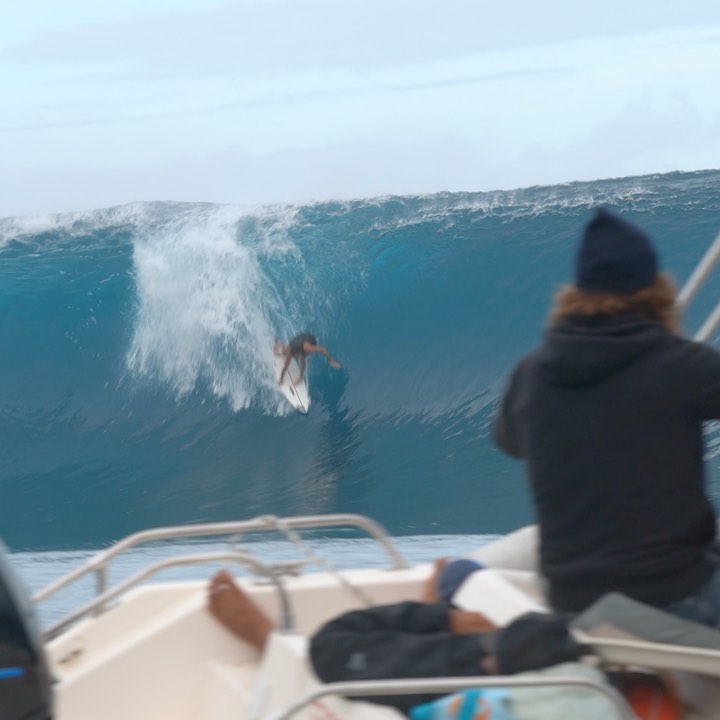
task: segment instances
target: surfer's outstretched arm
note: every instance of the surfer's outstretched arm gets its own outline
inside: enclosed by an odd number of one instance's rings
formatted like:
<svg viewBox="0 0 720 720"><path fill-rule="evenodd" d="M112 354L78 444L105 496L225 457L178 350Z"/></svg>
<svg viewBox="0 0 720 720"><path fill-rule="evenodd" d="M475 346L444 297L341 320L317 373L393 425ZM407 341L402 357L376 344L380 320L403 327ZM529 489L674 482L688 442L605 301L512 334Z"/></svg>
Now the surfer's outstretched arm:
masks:
<svg viewBox="0 0 720 720"><path fill-rule="evenodd" d="M323 346L319 345L314 345L307 343L305 345L305 353L319 353L324 355L328 361L331 366L335 368L340 368L341 366L339 362L333 358L329 351Z"/></svg>

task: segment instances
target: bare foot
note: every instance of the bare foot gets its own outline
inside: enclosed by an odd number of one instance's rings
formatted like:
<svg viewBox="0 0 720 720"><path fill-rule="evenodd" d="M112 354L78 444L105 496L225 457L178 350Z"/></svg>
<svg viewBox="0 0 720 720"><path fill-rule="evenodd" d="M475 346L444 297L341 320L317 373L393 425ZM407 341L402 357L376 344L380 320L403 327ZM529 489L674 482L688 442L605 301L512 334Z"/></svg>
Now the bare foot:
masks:
<svg viewBox="0 0 720 720"><path fill-rule="evenodd" d="M241 639L261 651L264 649L268 636L274 629L274 624L234 581L231 575L227 571L221 570L210 580L208 595L208 610L221 624Z"/></svg>
<svg viewBox="0 0 720 720"><path fill-rule="evenodd" d="M438 593L438 580L441 573L449 561L447 558L440 558L435 561L433 571L431 575L425 583L421 597L421 602L432 603L437 603L441 601Z"/></svg>
<svg viewBox="0 0 720 720"><path fill-rule="evenodd" d="M461 610L451 610L449 614L449 629L452 634L461 635L489 632L497 629L497 626L481 613Z"/></svg>
<svg viewBox="0 0 720 720"><path fill-rule="evenodd" d="M481 660L481 667L486 674L491 675L496 675L500 674L499 667L497 660L493 655L489 655Z"/></svg>

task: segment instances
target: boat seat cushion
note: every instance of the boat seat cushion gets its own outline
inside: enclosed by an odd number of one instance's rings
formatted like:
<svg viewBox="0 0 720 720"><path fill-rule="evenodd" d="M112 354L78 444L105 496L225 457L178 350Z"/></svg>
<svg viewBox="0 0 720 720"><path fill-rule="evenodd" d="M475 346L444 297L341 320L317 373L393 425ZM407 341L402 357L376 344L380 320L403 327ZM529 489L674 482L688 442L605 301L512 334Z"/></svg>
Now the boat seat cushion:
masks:
<svg viewBox="0 0 720 720"><path fill-rule="evenodd" d="M615 632L617 637L628 636L656 643L696 647L720 651L720 631L686 620L640 602L618 593L611 593L604 596L572 621L571 627L595 634L602 634L602 627L607 632Z"/></svg>
<svg viewBox="0 0 720 720"><path fill-rule="evenodd" d="M612 594L604 597L571 622L572 631L579 641L592 647L593 652L606 662L693 673L720 678L720 633L713 629L683 619L618 594Z"/></svg>

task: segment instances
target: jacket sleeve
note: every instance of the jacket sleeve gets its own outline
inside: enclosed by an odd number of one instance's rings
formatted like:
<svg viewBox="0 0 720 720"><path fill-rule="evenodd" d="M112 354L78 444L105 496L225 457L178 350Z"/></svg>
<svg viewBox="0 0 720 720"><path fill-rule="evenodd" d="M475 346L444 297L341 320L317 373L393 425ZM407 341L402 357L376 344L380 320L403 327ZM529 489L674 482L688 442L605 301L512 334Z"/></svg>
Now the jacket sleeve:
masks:
<svg viewBox="0 0 720 720"><path fill-rule="evenodd" d="M500 400L499 407L494 423L493 436L496 443L502 450L513 457L522 459L524 456L518 434L513 407L518 390L519 379L522 365L513 372L504 395Z"/></svg>
<svg viewBox="0 0 720 720"><path fill-rule="evenodd" d="M478 635L454 635L449 632L449 607L442 605L405 602L397 604L373 607L344 614L326 624L310 640L310 656L315 672L323 682L330 682L430 677L471 676L482 674L481 663L486 653ZM364 699L404 709L437 697L429 695L366 698Z"/></svg>

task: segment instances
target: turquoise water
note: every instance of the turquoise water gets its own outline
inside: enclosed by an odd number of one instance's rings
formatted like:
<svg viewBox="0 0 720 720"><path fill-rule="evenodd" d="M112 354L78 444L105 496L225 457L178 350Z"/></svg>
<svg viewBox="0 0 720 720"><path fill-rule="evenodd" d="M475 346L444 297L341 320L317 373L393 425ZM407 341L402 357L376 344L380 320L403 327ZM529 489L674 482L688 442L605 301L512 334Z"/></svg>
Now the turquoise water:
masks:
<svg viewBox="0 0 720 720"><path fill-rule="evenodd" d="M63 216L0 219L0 457L0 535L13 552L74 551L100 547L129 533L151 526L240 519L267 513L286 515L342 511L369 514L400 535L502 534L531 520L522 467L494 448L489 432L493 411L509 368L538 341L554 287L571 276L574 244L592 206L605 202L643 224L655 238L665 265L682 282L720 229L720 171L703 171L533 188L511 192L446 194L254 209L206 204L149 203ZM333 371L321 357L311 359L309 372L312 406L308 417L293 413L273 385L270 350L273 341L302 330L312 331L344 365ZM714 281L686 319L692 331L720 294ZM712 433L709 456L711 492L718 494L717 436Z"/></svg>

